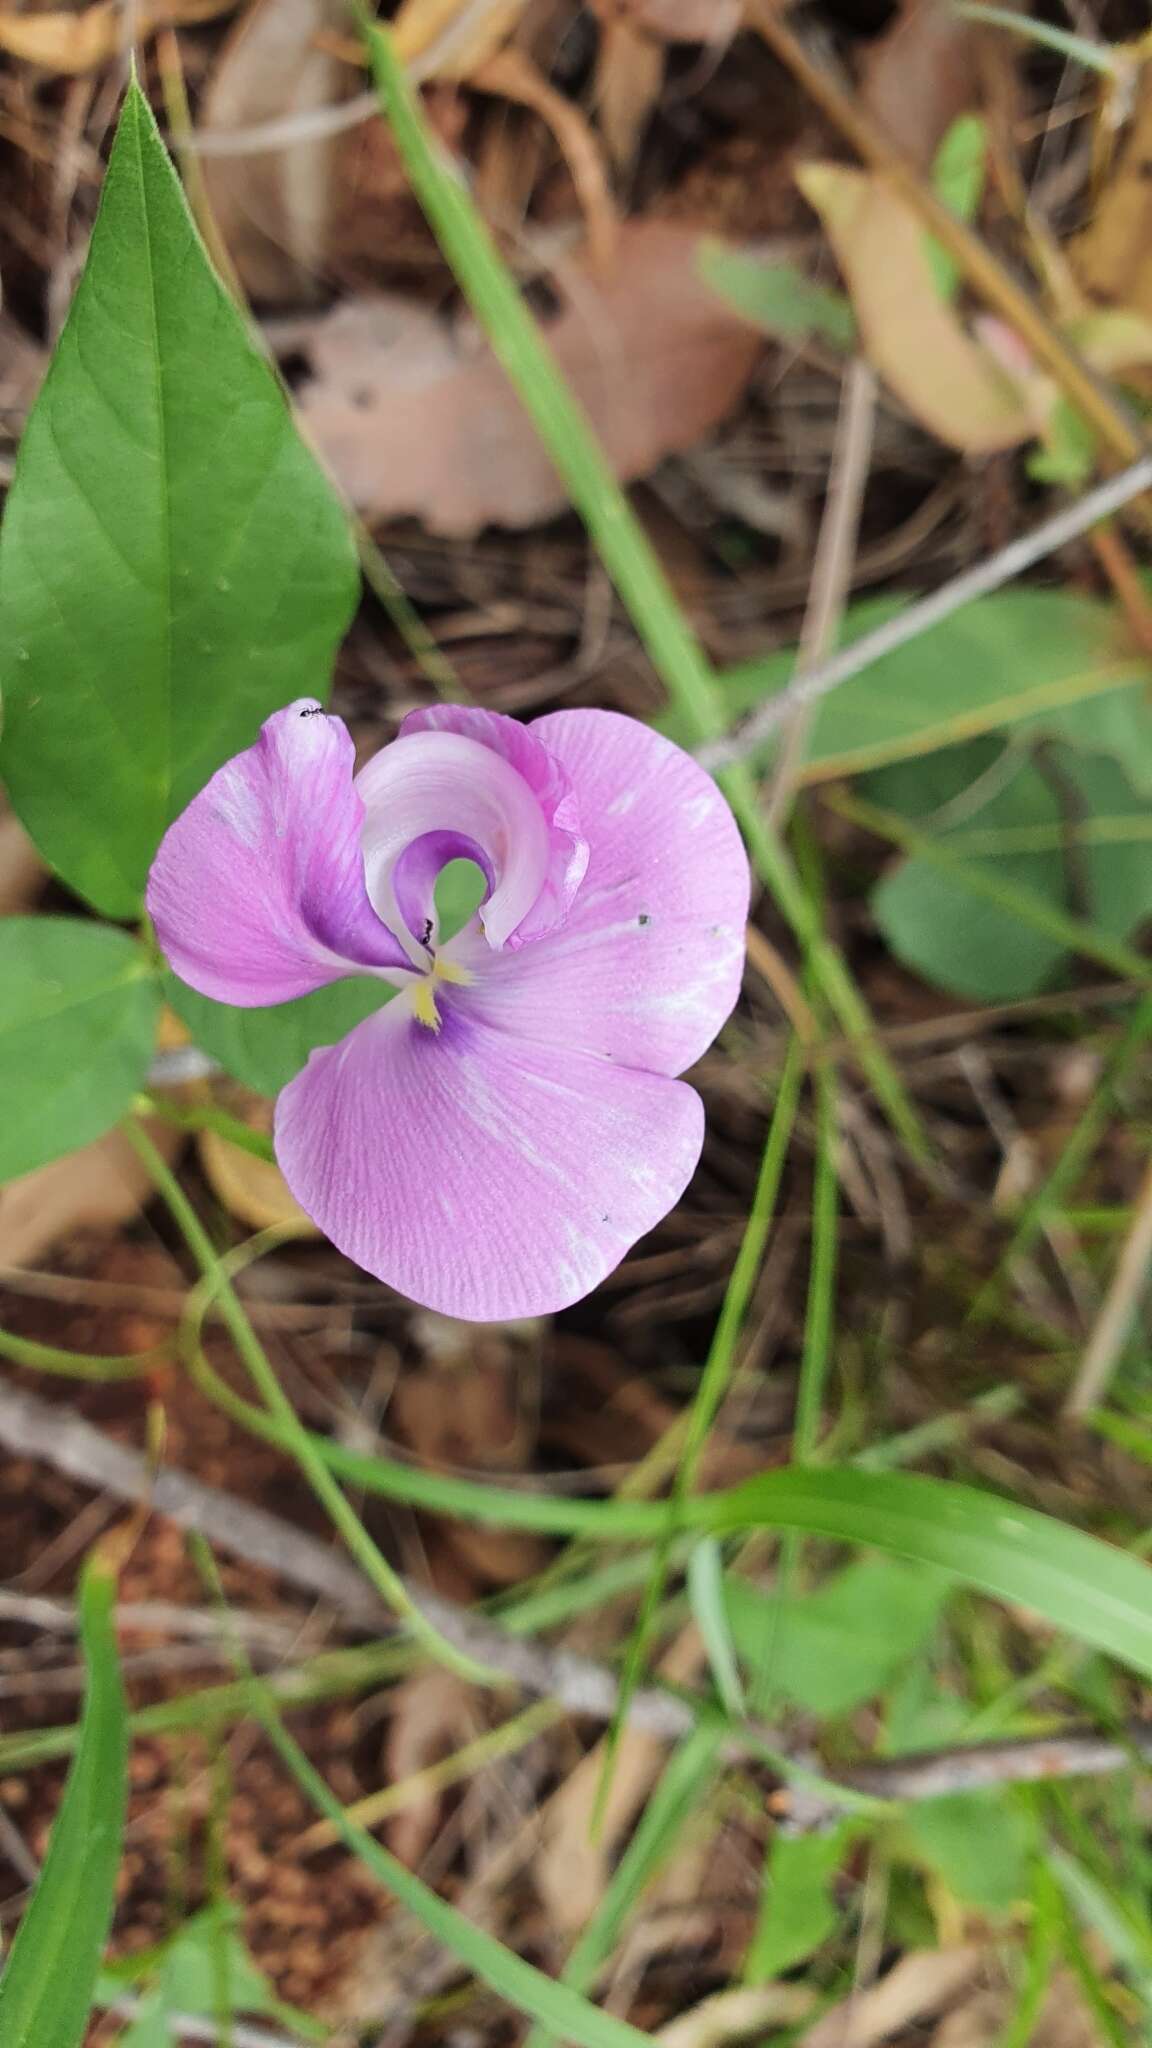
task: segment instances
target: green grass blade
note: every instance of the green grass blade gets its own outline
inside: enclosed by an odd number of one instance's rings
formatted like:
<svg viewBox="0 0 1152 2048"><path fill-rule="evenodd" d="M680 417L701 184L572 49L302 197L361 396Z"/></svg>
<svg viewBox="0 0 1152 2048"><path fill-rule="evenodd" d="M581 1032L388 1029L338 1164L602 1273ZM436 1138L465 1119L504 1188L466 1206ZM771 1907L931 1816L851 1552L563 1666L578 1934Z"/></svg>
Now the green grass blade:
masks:
<svg viewBox="0 0 1152 2048"><path fill-rule="evenodd" d="M269 1737L292 1776L322 1814L333 1823L347 1845L382 1884L463 1966L507 2003L564 2040L584 2048L650 2048L649 2038L628 2024L599 2010L572 1988L547 1976L460 1914L347 1817L341 1805L283 1725L268 1694L264 1720Z"/></svg>
<svg viewBox="0 0 1152 2048"><path fill-rule="evenodd" d="M562 1982L582 1992L590 1988L615 1948L625 1924L647 1888L674 1851L692 1815L708 1795L718 1766L719 1752L725 1731L721 1725L700 1725L672 1755L644 1809L596 1911L575 1944L562 1973ZM553 2034L538 2028L530 2035L525 2048L558 2048Z"/></svg>
<svg viewBox="0 0 1152 2048"><path fill-rule="evenodd" d="M608 1796L617 1748L632 1696L642 1680L668 1578L670 1556L676 1539L679 1508L693 1490L700 1456L731 1381L737 1343L760 1268L794 1125L803 1075L803 1054L797 1040L790 1042L764 1146L752 1204L688 1420L683 1449L673 1484L672 1513L623 1660L617 1706L605 1745L605 1762L597 1803L598 1816Z"/></svg>
<svg viewBox="0 0 1152 2048"><path fill-rule="evenodd" d="M718 732L724 718L710 667L679 607L652 546L634 516L584 414L555 365L513 277L499 255L462 182L449 167L423 121L416 98L387 34L366 19L363 24L378 92L416 196L457 279L561 475L572 500L602 556L656 668L684 706L700 734Z"/></svg>
<svg viewBox="0 0 1152 2048"><path fill-rule="evenodd" d="M689 1498L674 1511L668 1503L582 1501L458 1480L346 1449L314 1435L310 1443L329 1468L367 1492L462 1519L606 1542L662 1542L671 1528L717 1535L755 1529L794 1530L850 1544L866 1545L951 1572L957 1580L1010 1604L1028 1607L1054 1627L1107 1653L1132 1669L1152 1676L1152 1568L1117 1547L1011 1500L947 1481L900 1473L874 1473L851 1468L791 1468L762 1475L733 1489ZM282 1441L273 1419L237 1399L217 1378L200 1379L233 1415L272 1442Z"/></svg>
<svg viewBox="0 0 1152 2048"><path fill-rule="evenodd" d="M88 1671L88 1687L77 1752L40 1878L0 1981L0 2048L79 2048L85 2036L101 1959L114 1906L126 1797L127 1727L115 1636L116 1579L104 1563L94 1559L86 1569L80 1595L83 1648Z"/></svg>
<svg viewBox="0 0 1152 2048"><path fill-rule="evenodd" d="M657 557L580 408L568 389L531 314L461 181L444 160L386 32L365 18L362 22L383 111L392 129L412 187L467 298L558 470L686 728L699 743L719 735L726 722L725 706L714 672L684 618ZM875 1036L866 1007L840 956L824 937L788 855L763 815L753 777L740 765L719 777L744 831L753 861L804 948L810 965L890 1120L913 1156L926 1160L930 1148L896 1071Z"/></svg>

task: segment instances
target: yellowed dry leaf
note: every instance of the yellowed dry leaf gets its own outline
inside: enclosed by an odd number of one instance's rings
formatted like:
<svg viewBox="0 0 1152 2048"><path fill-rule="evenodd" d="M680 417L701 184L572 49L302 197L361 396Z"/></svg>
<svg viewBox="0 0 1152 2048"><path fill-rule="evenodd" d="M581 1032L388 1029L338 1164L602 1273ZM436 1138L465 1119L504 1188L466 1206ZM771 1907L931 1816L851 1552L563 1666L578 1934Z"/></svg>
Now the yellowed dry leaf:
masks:
<svg viewBox="0 0 1152 2048"><path fill-rule="evenodd" d="M713 1995L658 2030L653 2038L663 2048L726 2048L726 2044L756 2038L765 2030L794 2026L808 2015L817 2001L817 1993L802 1985L768 1984L733 1988Z"/></svg>
<svg viewBox="0 0 1152 2048"><path fill-rule="evenodd" d="M881 2048L918 2020L930 2019L954 2003L988 1966L988 1950L972 1945L908 1953L881 1980L829 2008L815 2025L800 2037L798 2048Z"/></svg>
<svg viewBox="0 0 1152 2048"><path fill-rule="evenodd" d="M1124 143L1099 194L1088 226L1068 244L1067 253L1078 282L1095 299L1127 306L1152 316L1152 188L1145 168L1152 159L1152 66L1144 65L1136 75L1136 96L1132 119L1126 130Z"/></svg>
<svg viewBox="0 0 1152 2048"><path fill-rule="evenodd" d="M214 1131L206 1130L198 1134L197 1149L201 1166L214 1193L230 1214L254 1229L278 1228L304 1238L320 1234L291 1194L277 1165L259 1158Z"/></svg>
<svg viewBox="0 0 1152 2048"><path fill-rule="evenodd" d="M376 517L416 515L434 532L467 537L489 523L522 528L553 515L567 504L566 492L503 372L474 331L453 331L427 309L401 297L350 300L313 328L310 350L315 374L299 397L304 427L357 508ZM697 271L698 234L681 223L639 220L621 227L612 274L602 279L582 260L563 274L567 307L545 330L558 366L581 402L617 475L626 481L646 474L667 454L693 446L727 413L749 380L762 340L708 287Z"/></svg>
<svg viewBox="0 0 1152 2048"><path fill-rule="evenodd" d="M466 80L502 48L524 12L528 0L405 0L390 29L396 54L423 80Z"/></svg>
<svg viewBox="0 0 1152 2048"><path fill-rule="evenodd" d="M1036 431L1030 408L991 354L968 334L957 312L940 297L933 280L923 231L914 213L877 177L823 161L801 167L795 174L806 199L820 215L849 288L864 348L873 365L916 419L947 444L974 455L1018 445Z"/></svg>
<svg viewBox="0 0 1152 2048"><path fill-rule="evenodd" d="M137 1214L153 1193L149 1176L123 1134L114 1130L91 1145L0 1187L0 1265L29 1267L80 1229L110 1233ZM170 1125L157 1121L147 1124L152 1140L170 1163L184 1144L184 1136Z"/></svg>
<svg viewBox="0 0 1152 2048"><path fill-rule="evenodd" d="M58 74L77 75L93 70L160 28L211 19L232 10L237 0L157 0L157 5L141 0L129 15L121 0L97 0L97 4L79 11L0 13L0 50Z"/></svg>
<svg viewBox="0 0 1152 2048"><path fill-rule="evenodd" d="M296 302L316 294L335 206L333 167L339 145L336 137L301 140L285 148L238 155L204 154L202 172L217 227L246 291L263 302ZM354 71L324 44L325 30L347 27L347 12L342 0L257 0L226 40L203 100L200 127L207 136L308 113L335 103L355 80Z"/></svg>

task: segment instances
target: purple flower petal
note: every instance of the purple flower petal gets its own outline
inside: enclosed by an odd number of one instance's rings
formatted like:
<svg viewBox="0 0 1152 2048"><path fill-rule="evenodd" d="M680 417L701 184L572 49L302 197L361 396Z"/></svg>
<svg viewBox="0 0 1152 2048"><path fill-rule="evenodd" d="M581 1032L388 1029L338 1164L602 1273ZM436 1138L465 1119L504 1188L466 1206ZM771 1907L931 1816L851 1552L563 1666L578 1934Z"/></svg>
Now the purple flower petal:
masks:
<svg viewBox="0 0 1152 2048"><path fill-rule="evenodd" d="M480 1321L534 1316L561 1309L588 1293L679 1199L696 1165L703 1135L703 1105L688 1085L506 1036L471 1014L472 989L442 994L442 1028L436 1033L417 1021L404 996L356 1028L340 1045L317 1052L279 1098L276 1116L276 1155L293 1194L333 1243L369 1271L417 1302L460 1318Z"/></svg>
<svg viewBox="0 0 1152 2048"><path fill-rule="evenodd" d="M748 862L736 823L716 783L679 747L632 719L598 709L575 709L546 715L531 727L570 778L592 848L587 872L563 926L517 954L489 954L471 930L450 943L445 952L477 977L469 1002L494 1025L540 1045L570 1048L659 1073L679 1074L705 1052L736 1003L742 976L750 885Z"/></svg>
<svg viewBox="0 0 1152 2048"><path fill-rule="evenodd" d="M346 728L310 700L299 700L267 720L255 745L226 763L167 831L151 871L146 900L162 948L180 978L204 995L239 1007L269 1005L300 996L348 974L373 970L405 982L411 964L399 943L380 921L367 898L361 840L364 807L353 785L354 747Z"/></svg>
<svg viewBox="0 0 1152 2048"><path fill-rule="evenodd" d="M548 836L547 868L536 901L502 942L494 939L488 918L482 919L491 944L505 944L514 951L562 923L581 884L588 862L588 845L580 810L567 772L543 742L538 726L530 729L514 719L482 708L440 704L413 712L402 722L400 737L422 732L452 733L474 741L509 764L532 792L543 816Z"/></svg>

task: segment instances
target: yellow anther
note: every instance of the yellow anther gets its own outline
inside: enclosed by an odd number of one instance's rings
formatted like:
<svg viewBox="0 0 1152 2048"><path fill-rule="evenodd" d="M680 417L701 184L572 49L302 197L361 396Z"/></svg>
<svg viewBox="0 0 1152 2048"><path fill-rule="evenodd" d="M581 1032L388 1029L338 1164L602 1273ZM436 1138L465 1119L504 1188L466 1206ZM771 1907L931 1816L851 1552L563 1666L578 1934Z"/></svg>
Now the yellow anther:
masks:
<svg viewBox="0 0 1152 2048"><path fill-rule="evenodd" d="M436 1002L433 976L424 977L411 988L410 997L413 1011L417 1021L437 1033L441 1027L441 1021Z"/></svg>

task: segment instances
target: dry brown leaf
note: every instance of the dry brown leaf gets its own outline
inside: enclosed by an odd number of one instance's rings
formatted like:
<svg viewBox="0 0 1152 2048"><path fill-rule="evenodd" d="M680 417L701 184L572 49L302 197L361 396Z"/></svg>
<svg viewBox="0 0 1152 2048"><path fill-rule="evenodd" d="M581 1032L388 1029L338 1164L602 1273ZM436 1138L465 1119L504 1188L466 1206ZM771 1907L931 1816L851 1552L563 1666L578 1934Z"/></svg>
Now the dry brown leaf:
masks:
<svg viewBox="0 0 1152 2048"><path fill-rule="evenodd" d="M968 334L957 312L938 295L929 264L924 233L914 213L878 177L830 163L804 165L796 174L801 190L823 221L851 295L863 345L870 361L915 418L944 442L971 455L1018 445L1036 432L1030 407L990 353Z"/></svg>
<svg viewBox="0 0 1152 2048"><path fill-rule="evenodd" d="M140 0L129 15L120 0L101 0L84 10L0 14L0 50L57 74L78 75L95 69L161 28L208 20L232 10L236 0Z"/></svg>
<svg viewBox="0 0 1152 2048"><path fill-rule="evenodd" d="M423 1464L441 1468L497 1473L522 1472L531 1463L535 1432L527 1425L522 1383L536 1371L534 1326L466 1325L426 1312L415 1319L412 1334L425 1355L419 1370L405 1372L393 1394L389 1425ZM438 1587L458 1598L467 1600L483 1588L521 1583L543 1569L548 1553L541 1539L526 1531L491 1529L475 1523L443 1519L437 1527L436 1576Z"/></svg>
<svg viewBox="0 0 1152 2048"><path fill-rule="evenodd" d="M595 9L604 23L627 22L665 40L715 44L729 41L740 25L744 0L594 0Z"/></svg>
<svg viewBox="0 0 1152 2048"><path fill-rule="evenodd" d="M394 1690L388 1737L385 1746L386 1782L394 1786L454 1752L476 1736L478 1731L472 1691L463 1679L441 1667L416 1674ZM443 1804L440 1791L426 1791L388 1824L386 1837L394 1854L412 1869L418 1867L436 1832Z"/></svg>
<svg viewBox="0 0 1152 2048"><path fill-rule="evenodd" d="M390 27L395 52L421 81L429 79L466 80L502 48L524 12L528 0L406 0Z"/></svg>
<svg viewBox="0 0 1152 2048"><path fill-rule="evenodd" d="M908 1953L877 1983L855 1993L825 2012L815 2026L801 2036L797 2048L881 2048L914 2022L935 2016L954 2002L982 1973L989 1962L988 1950L974 1945Z"/></svg>
<svg viewBox="0 0 1152 2048"><path fill-rule="evenodd" d="M629 1831L667 1757L667 1745L662 1739L625 1727L618 1742L608 1794L596 1830L593 1824L605 1762L605 1739L601 1739L581 1761L549 1803L544 1814L543 1838L535 1866L535 1880L557 1931L575 1935L592 1916L603 1898L621 1841ZM697 1630L690 1624L667 1651L659 1666L660 1676L674 1686L691 1684L699 1672L704 1657Z"/></svg>
<svg viewBox="0 0 1152 2048"><path fill-rule="evenodd" d="M1145 65L1137 75L1136 101L1123 146L1096 203L1090 224L1066 249L1078 281L1093 298L1131 307L1152 316L1152 187L1145 168L1152 159L1152 67Z"/></svg>
<svg viewBox="0 0 1152 2048"><path fill-rule="evenodd" d="M245 290L262 302L288 302L315 295L335 206L333 168L338 141L328 137L295 142L283 149L243 155L204 154L201 167L216 224ZM343 0L257 0L226 41L203 100L200 125L204 134L243 129L327 106L339 100L353 75L349 67L321 43L324 31L347 22Z"/></svg>
<svg viewBox="0 0 1152 2048"><path fill-rule="evenodd" d="M415 514L433 532L465 538L489 523L522 528L563 510L568 496L506 377L475 331L455 333L425 308L395 295L349 301L314 327L311 346L314 375L299 399L304 425L356 507L378 518ZM697 275L698 234L677 222L639 221L622 226L612 276L602 279L579 261L565 275L567 307L545 330L558 365L587 413L617 474L625 481L647 474L666 454L692 446L720 421L743 391L762 342Z"/></svg>
<svg viewBox="0 0 1152 2048"><path fill-rule="evenodd" d="M20 914L32 910L41 894L49 872L20 822L9 810L4 799L0 793L0 917Z"/></svg>
<svg viewBox="0 0 1152 2048"><path fill-rule="evenodd" d="M136 1215L153 1193L150 1178L124 1134L114 1130L91 1145L0 1187L0 1265L28 1267L76 1231L89 1229L109 1233ZM153 1141L170 1164L184 1144L183 1134L158 1120L146 1124Z"/></svg>
<svg viewBox="0 0 1152 2048"><path fill-rule="evenodd" d="M1057 1972L1042 2010L1029 2037L1028 2048L1100 2048L1101 2037L1092 2014L1085 2005L1077 1982L1068 1971ZM998 1987L980 1990L947 2017L933 2035L931 2048L987 2048L987 2044L997 2042L1010 2021L1017 1997L1011 1986L1006 1983Z"/></svg>
<svg viewBox="0 0 1152 2048"><path fill-rule="evenodd" d="M951 123L975 102L978 85L975 26L954 8L951 0L903 0L890 27L868 47L861 69L861 96L884 129L888 140L926 170Z"/></svg>
<svg viewBox="0 0 1152 2048"><path fill-rule="evenodd" d="M646 126L658 102L664 79L666 58L659 41L644 32L625 16L605 21L600 35L593 91L600 127L611 159L619 172L626 172L631 168Z"/></svg>

